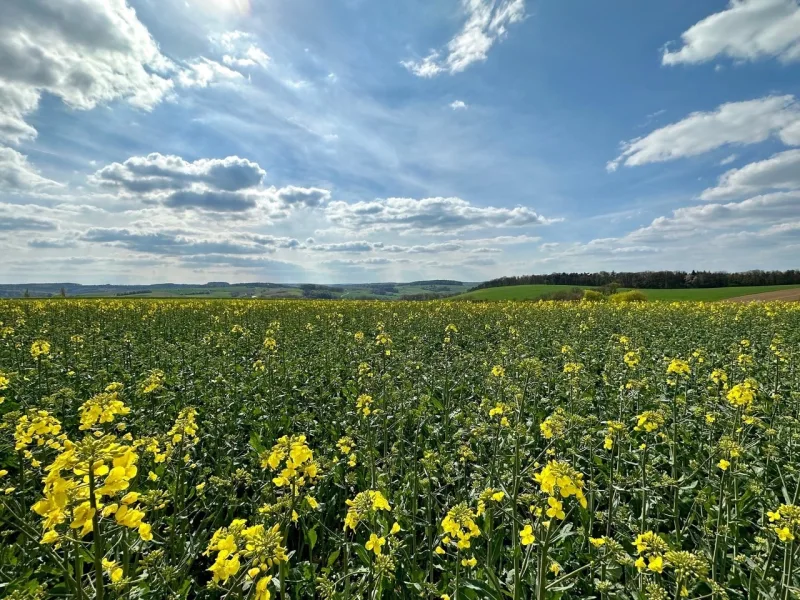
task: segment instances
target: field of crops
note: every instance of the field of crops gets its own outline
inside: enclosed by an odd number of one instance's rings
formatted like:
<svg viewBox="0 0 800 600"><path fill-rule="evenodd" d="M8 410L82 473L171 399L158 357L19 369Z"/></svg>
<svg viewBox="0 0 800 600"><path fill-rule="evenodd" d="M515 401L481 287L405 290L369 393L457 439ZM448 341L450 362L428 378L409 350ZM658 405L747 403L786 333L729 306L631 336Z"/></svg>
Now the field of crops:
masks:
<svg viewBox="0 0 800 600"><path fill-rule="evenodd" d="M450 599L698 599L798 598L800 527L800 304L421 303L173 300L0 301L0 596L7 598Z"/></svg>
<svg viewBox="0 0 800 600"><path fill-rule="evenodd" d="M757 294L798 289L797 285L776 285L772 286L737 286L714 288L671 289L645 289L641 290L649 300L670 301L716 301ZM486 288L472 291L459 295L455 299L474 300L535 300L560 292L568 292L576 287L568 285L555 285L535 284L533 285L520 285Z"/></svg>

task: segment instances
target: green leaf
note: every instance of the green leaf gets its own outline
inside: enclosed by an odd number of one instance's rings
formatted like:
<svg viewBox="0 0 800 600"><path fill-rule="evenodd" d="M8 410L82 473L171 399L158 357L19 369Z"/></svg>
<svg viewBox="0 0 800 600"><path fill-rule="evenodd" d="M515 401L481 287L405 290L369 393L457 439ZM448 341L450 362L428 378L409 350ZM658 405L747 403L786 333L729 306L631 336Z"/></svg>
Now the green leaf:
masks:
<svg viewBox="0 0 800 600"><path fill-rule="evenodd" d="M316 528L312 528L306 532L307 537L309 546L312 552L317 542L317 535Z"/></svg>

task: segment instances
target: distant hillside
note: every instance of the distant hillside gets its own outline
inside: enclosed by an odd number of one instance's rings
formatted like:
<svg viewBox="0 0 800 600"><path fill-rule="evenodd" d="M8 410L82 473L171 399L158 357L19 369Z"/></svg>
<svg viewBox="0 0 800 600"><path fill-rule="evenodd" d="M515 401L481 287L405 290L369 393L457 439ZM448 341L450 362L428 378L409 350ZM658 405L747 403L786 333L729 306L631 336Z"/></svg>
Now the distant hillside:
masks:
<svg viewBox="0 0 800 600"><path fill-rule="evenodd" d="M364 284L322 285L318 284L281 284L261 282L245 283L210 282L205 284L179 284L169 283L146 285L84 285L66 282L55 283L0 284L0 298L49 298L62 296L84 298L90 297L145 298L268 298L349 299L419 300L446 297L464 293L473 287L475 283L450 280L431 280L406 283L387 282Z"/></svg>

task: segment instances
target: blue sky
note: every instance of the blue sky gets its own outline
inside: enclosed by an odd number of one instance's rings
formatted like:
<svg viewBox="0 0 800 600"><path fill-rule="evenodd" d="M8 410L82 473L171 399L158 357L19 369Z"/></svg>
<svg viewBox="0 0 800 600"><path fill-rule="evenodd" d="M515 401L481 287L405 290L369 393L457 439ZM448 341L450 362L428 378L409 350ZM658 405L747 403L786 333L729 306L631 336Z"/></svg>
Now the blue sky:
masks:
<svg viewBox="0 0 800 600"><path fill-rule="evenodd" d="M501 275L594 270L796 268L800 247L800 4L797 0L762 0L642 2L635 0L403 0L70 0L9 0L0 29L0 242L7 258L0 270L1 281L153 282L256 281L356 282L448 278L476 281Z"/></svg>

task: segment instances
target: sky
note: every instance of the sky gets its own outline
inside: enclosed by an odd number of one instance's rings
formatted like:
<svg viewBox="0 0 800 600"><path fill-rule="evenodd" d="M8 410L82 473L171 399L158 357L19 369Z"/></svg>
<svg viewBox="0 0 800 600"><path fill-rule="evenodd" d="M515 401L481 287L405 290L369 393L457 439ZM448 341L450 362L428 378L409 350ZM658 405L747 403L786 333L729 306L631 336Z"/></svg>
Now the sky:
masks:
<svg viewBox="0 0 800 600"><path fill-rule="evenodd" d="M674 0L659 3L634 0L59 0L4 0L0 35L0 282L136 283L230 281L349 283L447 278L475 282L500 276L563 271L719 270L800 268L800 0Z"/></svg>

